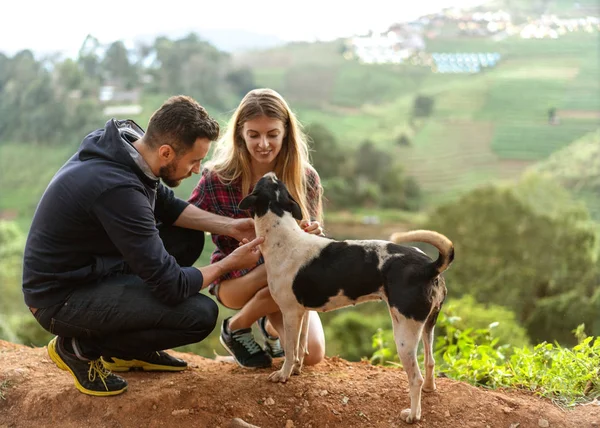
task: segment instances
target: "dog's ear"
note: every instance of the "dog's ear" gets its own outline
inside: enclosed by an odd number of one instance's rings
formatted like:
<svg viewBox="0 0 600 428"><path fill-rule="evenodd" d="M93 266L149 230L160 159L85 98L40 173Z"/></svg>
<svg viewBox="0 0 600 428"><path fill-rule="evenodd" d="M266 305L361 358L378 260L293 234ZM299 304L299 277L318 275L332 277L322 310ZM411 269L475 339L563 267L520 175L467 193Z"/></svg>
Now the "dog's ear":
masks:
<svg viewBox="0 0 600 428"><path fill-rule="evenodd" d="M292 196L291 196L288 191L289 204L291 208L291 212L293 217L298 221L302 220L302 213L301 209L299 205Z"/></svg>
<svg viewBox="0 0 600 428"><path fill-rule="evenodd" d="M252 193L248 195L239 203L239 208L243 210L247 210L255 206L257 200L257 196Z"/></svg>

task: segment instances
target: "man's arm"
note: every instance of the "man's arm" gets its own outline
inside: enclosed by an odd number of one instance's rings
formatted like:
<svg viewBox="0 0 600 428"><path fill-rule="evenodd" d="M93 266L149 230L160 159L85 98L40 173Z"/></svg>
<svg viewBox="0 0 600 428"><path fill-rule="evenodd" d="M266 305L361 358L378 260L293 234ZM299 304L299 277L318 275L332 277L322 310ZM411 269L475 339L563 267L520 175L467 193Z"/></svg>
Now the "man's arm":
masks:
<svg viewBox="0 0 600 428"><path fill-rule="evenodd" d="M197 293L201 288L204 282L203 273L194 267L180 267L174 257L167 252L156 228L154 213L146 195L141 191L131 187L124 186L107 191L98 198L92 206L90 214L97 218L109 237L133 272L142 278L156 296L162 301L168 304L176 304Z"/></svg>
<svg viewBox="0 0 600 428"><path fill-rule="evenodd" d="M174 223L175 226L209 232L214 234L230 236L240 241L244 239L252 240L255 236L254 222L251 218L239 219L233 219L208 212L201 209L191 204L189 204L181 213Z"/></svg>
<svg viewBox="0 0 600 428"><path fill-rule="evenodd" d="M198 268L204 277L202 288L206 287L226 273L227 273L235 269L244 269L256 266L257 263L260 257L260 252L258 247L264 240L264 238L260 237L240 246L229 255L220 261L204 267ZM265 277L265 284L266 282L266 275Z"/></svg>

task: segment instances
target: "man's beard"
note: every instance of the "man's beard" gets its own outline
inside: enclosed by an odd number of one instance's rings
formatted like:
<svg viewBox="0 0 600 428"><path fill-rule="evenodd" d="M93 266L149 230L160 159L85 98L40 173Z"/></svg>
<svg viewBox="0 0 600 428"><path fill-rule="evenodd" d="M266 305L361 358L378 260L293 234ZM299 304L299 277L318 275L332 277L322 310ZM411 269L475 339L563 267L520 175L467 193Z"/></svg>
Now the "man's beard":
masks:
<svg viewBox="0 0 600 428"><path fill-rule="evenodd" d="M179 186L183 178L175 178L174 175L178 165L177 161L173 160L172 162L164 166L160 167L159 172L159 176L165 184L169 187L173 188Z"/></svg>

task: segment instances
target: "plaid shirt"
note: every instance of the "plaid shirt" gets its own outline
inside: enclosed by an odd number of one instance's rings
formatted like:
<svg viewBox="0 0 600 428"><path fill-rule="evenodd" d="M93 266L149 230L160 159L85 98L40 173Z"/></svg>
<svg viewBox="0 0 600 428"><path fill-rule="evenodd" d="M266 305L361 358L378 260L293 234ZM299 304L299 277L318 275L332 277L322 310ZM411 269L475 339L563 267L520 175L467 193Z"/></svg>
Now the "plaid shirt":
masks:
<svg viewBox="0 0 600 428"><path fill-rule="evenodd" d="M215 173L204 167L200 180L190 197L189 202L206 211L232 218L248 218L254 216L250 210L242 210L237 207L242 199L241 178L227 186L221 182ZM308 209L312 220L316 219L321 187L320 179L316 171L308 167L306 171L307 196ZM212 239L216 247L211 256L211 264L219 261L234 251L239 245L239 241L229 236L212 234ZM223 280L241 277L254 268L232 271L224 275L211 285L217 284ZM262 256L256 266L264 263Z"/></svg>

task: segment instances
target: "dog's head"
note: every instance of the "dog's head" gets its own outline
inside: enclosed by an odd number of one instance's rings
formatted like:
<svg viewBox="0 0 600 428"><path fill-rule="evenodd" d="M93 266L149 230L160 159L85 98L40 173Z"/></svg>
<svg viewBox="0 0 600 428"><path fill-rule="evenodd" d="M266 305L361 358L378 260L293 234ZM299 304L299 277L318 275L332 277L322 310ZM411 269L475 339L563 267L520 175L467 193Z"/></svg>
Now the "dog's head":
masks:
<svg viewBox="0 0 600 428"><path fill-rule="evenodd" d="M269 210L281 218L285 212L289 213L297 220L302 220L302 214L300 206L293 198L288 191L284 183L277 179L275 173L269 172L262 177L257 183L252 192L240 202L239 208L244 210L253 209L255 216L260 217L264 216Z"/></svg>

